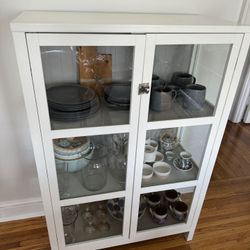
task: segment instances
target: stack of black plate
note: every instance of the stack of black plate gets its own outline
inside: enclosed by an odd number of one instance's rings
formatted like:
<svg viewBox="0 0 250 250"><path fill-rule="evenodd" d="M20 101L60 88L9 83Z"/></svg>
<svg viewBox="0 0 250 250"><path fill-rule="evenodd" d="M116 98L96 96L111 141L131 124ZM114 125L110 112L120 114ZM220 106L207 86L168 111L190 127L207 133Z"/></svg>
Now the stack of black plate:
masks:
<svg viewBox="0 0 250 250"><path fill-rule="evenodd" d="M109 107L120 109L129 109L130 105L131 85L131 83L129 82L119 83L121 82L113 82L112 84L104 88L104 98Z"/></svg>
<svg viewBox="0 0 250 250"><path fill-rule="evenodd" d="M78 85L58 85L47 89L47 96L49 108L49 111L51 119L63 121L74 121L81 120L93 114L98 110L100 105L98 97L93 89L85 87L82 87Z"/></svg>

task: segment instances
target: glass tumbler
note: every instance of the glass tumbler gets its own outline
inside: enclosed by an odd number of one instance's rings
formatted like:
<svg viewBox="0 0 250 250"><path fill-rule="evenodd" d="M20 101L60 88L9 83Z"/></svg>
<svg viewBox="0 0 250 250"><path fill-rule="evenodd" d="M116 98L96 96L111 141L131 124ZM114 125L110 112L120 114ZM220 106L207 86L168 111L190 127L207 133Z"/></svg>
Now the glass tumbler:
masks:
<svg viewBox="0 0 250 250"><path fill-rule="evenodd" d="M91 158L87 159L90 161L88 165L89 166L84 167L82 173L82 180L84 187L90 191L97 191L101 189L106 185L107 179L107 165L108 167L107 158L108 150L105 146L98 144L100 145L93 145L93 154L91 154Z"/></svg>

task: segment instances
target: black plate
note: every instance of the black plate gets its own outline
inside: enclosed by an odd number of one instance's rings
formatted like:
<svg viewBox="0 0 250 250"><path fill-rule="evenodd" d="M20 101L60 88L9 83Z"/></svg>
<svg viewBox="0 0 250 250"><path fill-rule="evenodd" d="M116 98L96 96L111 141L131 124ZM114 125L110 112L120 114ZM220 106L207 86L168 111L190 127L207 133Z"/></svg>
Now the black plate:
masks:
<svg viewBox="0 0 250 250"><path fill-rule="evenodd" d="M108 107L122 110L129 110L130 106L130 104L125 104L112 102L109 100L104 96L104 99Z"/></svg>
<svg viewBox="0 0 250 250"><path fill-rule="evenodd" d="M96 96L95 92L93 89L76 85L58 85L60 86L55 86L48 89L47 90L47 98L49 103L52 104L65 106L80 105L86 104L93 100Z"/></svg>
<svg viewBox="0 0 250 250"><path fill-rule="evenodd" d="M79 111L70 112L57 110L50 108L49 111L50 117L52 120L65 121L65 122L70 121L77 121L82 120L94 114L99 110L100 106L99 101L98 104L88 109L83 110Z"/></svg>
<svg viewBox="0 0 250 250"><path fill-rule="evenodd" d="M91 109L89 108L93 107L99 103L98 97L96 96L93 100L87 103L79 105L63 105L55 103L53 103L49 102L48 104L50 108L62 111L68 112L75 111L79 111L87 109Z"/></svg>
<svg viewBox="0 0 250 250"><path fill-rule="evenodd" d="M111 83L113 84L106 87L105 86L104 92L106 99L110 102L112 102L120 104L128 104L130 103L131 87L131 83L129 82L125 82L127 83Z"/></svg>

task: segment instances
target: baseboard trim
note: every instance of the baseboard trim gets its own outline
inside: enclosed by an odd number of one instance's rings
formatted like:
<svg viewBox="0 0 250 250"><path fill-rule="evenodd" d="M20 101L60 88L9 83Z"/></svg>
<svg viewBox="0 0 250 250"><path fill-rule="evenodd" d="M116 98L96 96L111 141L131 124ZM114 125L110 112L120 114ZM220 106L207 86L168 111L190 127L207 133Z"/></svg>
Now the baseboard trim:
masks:
<svg viewBox="0 0 250 250"><path fill-rule="evenodd" d="M32 199L27 199L3 202L0 203L0 222L4 222L9 221L24 219L41 216L44 216L44 211L42 202L41 198L30 198Z"/></svg>

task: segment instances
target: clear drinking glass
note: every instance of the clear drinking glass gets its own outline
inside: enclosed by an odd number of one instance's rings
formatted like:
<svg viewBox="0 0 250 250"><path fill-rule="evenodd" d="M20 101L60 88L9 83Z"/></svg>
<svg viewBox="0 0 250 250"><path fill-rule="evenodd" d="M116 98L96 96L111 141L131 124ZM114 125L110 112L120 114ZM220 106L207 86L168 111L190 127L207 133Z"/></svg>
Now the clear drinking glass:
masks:
<svg viewBox="0 0 250 250"><path fill-rule="evenodd" d="M66 206L61 208L64 231L65 243L68 244L74 243L76 241L75 234L75 223L77 219L78 215L78 210L79 210L78 206Z"/></svg>

